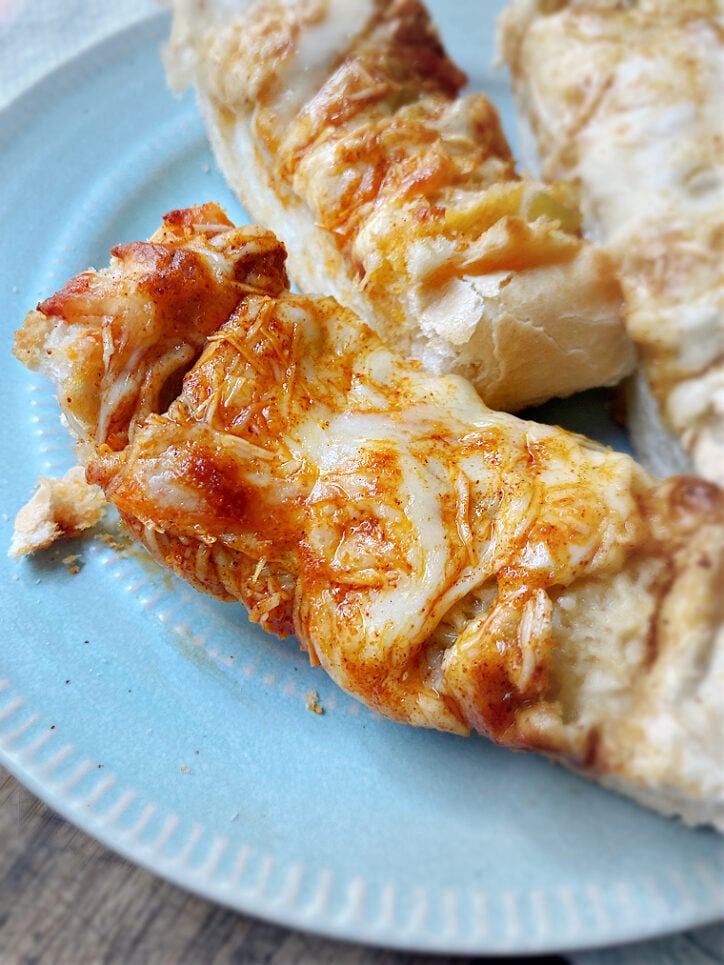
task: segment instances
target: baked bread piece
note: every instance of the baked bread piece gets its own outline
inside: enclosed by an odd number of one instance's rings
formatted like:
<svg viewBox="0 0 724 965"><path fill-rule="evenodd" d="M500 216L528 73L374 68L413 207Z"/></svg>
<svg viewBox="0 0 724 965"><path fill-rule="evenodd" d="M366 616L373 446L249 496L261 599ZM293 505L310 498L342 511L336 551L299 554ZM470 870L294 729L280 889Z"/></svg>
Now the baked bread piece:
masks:
<svg viewBox="0 0 724 965"><path fill-rule="evenodd" d="M534 130L546 178L570 178L580 186L586 233L606 246L619 263L627 304L627 326L640 351L640 370L630 392L630 431L641 457L658 472L677 470L687 464L707 478L724 484L724 36L721 26L724 6L720 0L656 0L565 2L514 0L501 20L501 49L511 69L520 112Z"/></svg>
<svg viewBox="0 0 724 965"><path fill-rule="evenodd" d="M16 558L46 548L59 539L77 535L99 523L107 507L107 503L100 488L88 484L82 467L76 465L67 471L60 479L41 476L34 494L16 515L12 540L8 555Z"/></svg>
<svg viewBox="0 0 724 965"><path fill-rule="evenodd" d="M577 435L491 411L462 377L432 375L387 347L358 317L329 298L314 299L285 291L282 245L257 228L234 229L215 205L170 214L150 243L117 247L110 269L82 274L29 314L17 340L17 356L58 382L60 404L78 435L89 481L100 485L136 537L154 556L202 590L246 605L252 620L279 636L296 634L301 646L346 690L393 720L465 734L474 729L509 747L541 751L663 811L724 827L723 701L724 649L724 492L700 479L681 477L657 485L633 460ZM179 370L167 363L173 343Z"/></svg>
<svg viewBox="0 0 724 965"><path fill-rule="evenodd" d="M288 0L256 3L177 0L171 41L166 58L171 84L177 89L194 83L219 166L252 218L271 229L288 244L291 275L302 291L330 294L364 318L388 342L437 372L455 371L472 380L488 405L512 410L594 386L617 383L634 365L633 351L621 324L621 291L608 257L579 238L579 216L564 185L546 186L517 174L495 110L483 93L458 96L466 78L448 58L419 0Z"/></svg>

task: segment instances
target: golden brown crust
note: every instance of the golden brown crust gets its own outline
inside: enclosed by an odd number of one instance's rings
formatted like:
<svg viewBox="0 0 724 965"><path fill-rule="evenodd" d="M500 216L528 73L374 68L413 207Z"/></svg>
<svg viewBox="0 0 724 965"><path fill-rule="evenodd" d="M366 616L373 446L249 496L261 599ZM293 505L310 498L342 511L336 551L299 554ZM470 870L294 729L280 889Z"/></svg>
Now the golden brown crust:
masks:
<svg viewBox="0 0 724 965"><path fill-rule="evenodd" d="M680 478L658 486L632 460L574 435L488 410L463 380L430 375L384 346L377 335L331 299L314 299L281 291L274 276L263 285L237 287L235 264L269 260L274 242L256 229L228 229L213 236L222 287L232 289L237 304L206 341L175 399L135 425L127 444L115 450L106 444L101 421L88 428L87 475L119 510L134 534L157 558L201 589L245 604L259 625L279 635L295 634L304 648L341 686L392 719L464 733L473 728L510 747L539 750L636 793L640 789L694 821L723 821L724 775L712 738L723 721L718 691L724 642L720 593L724 559L724 492L699 480ZM183 279L157 286L128 266L127 310L112 319L132 341L138 328L136 288L154 292L156 311L182 303ZM29 313L23 338L52 340L66 325L94 326L95 311L76 318ZM179 242L196 251L211 243L202 226ZM156 354L139 355L135 381L144 386ZM67 362L82 369L82 356Z"/></svg>
<svg viewBox="0 0 724 965"><path fill-rule="evenodd" d="M595 385L616 383L633 365L633 353L621 322L621 292L609 257L580 240L574 197L564 184L546 187L517 173L495 109L483 94L457 95L464 78L447 56L423 6L414 0L343 3L251 3L230 16L226 7L178 0L167 62L180 82L194 82L219 164L252 217L288 240L291 273L303 291L329 293L359 314L387 340L435 371L457 371L470 378L490 405L511 410Z"/></svg>

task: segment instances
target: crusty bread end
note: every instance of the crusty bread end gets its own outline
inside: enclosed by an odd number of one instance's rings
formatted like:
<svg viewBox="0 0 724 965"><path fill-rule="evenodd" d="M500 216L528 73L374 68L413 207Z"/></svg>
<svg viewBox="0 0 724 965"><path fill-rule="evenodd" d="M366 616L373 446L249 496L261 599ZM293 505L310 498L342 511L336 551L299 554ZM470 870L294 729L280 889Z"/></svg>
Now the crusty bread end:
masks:
<svg viewBox="0 0 724 965"><path fill-rule="evenodd" d="M60 538L75 535L97 524L104 514L107 504L102 490L97 486L86 483L84 468L74 465L60 480L40 475L35 493L17 513L9 555L16 558L47 547Z"/></svg>

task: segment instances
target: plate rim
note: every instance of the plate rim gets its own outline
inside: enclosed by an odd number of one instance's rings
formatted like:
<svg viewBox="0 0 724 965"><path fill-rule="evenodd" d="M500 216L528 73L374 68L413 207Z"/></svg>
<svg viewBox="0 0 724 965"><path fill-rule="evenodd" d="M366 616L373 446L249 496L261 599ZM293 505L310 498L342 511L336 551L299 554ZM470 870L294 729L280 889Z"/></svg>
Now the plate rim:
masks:
<svg viewBox="0 0 724 965"><path fill-rule="evenodd" d="M252 900L238 902L238 896L202 876L195 875L193 868L174 867L174 860L163 863L144 853L144 849L126 844L100 821L83 817L70 799L59 796L37 778L36 774L7 752L0 732L0 764L27 789L71 824L125 859L168 882L210 902L290 930L311 934L333 941L355 942L367 947L414 954L492 955L565 954L609 948L659 939L717 923L724 912L724 903L720 913L691 915L684 926L671 920L669 926L653 923L646 929L638 920L635 926L619 929L613 944L609 934L592 935L585 939L570 942L556 940L524 942L503 940L421 941L405 937L403 930L377 935L364 928L356 930L329 920L315 921L289 911L276 911L263 901L256 906Z"/></svg>

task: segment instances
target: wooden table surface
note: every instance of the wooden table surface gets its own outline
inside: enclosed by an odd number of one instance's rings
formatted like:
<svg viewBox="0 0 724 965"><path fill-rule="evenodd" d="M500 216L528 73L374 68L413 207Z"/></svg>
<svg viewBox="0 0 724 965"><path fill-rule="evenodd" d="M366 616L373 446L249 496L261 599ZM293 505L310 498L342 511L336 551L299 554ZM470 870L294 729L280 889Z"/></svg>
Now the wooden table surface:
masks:
<svg viewBox="0 0 724 965"><path fill-rule="evenodd" d="M235 964L242 965L404 965L471 965L496 959L455 958L399 953L333 941L292 931L227 910L188 893L129 863L59 817L0 767L0 965L117 965ZM563 959L548 957L536 959L537 965L563 963Z"/></svg>

